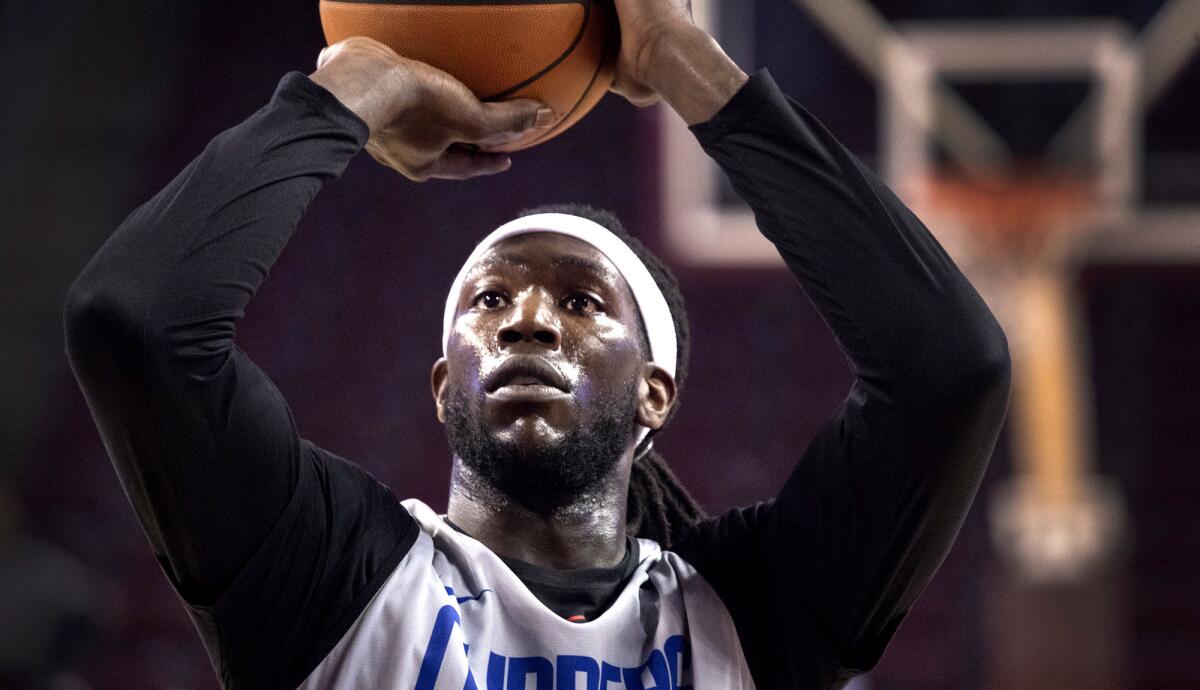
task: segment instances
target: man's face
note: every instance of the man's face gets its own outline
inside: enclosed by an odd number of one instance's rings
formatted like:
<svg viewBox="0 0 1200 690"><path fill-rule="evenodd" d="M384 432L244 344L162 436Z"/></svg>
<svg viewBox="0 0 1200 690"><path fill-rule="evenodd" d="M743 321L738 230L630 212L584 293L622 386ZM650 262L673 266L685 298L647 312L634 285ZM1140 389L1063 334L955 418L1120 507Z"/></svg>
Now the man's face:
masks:
<svg viewBox="0 0 1200 690"><path fill-rule="evenodd" d="M646 363L636 304L622 276L602 252L579 240L554 233L534 233L513 237L494 246L472 267L458 296L457 313L448 341L446 357L434 366L433 383L440 418L446 423L452 450L466 465L508 495L534 510L553 508L613 477L614 471L636 441L637 423L660 426L659 407L668 410L674 394L673 382L663 370Z"/></svg>

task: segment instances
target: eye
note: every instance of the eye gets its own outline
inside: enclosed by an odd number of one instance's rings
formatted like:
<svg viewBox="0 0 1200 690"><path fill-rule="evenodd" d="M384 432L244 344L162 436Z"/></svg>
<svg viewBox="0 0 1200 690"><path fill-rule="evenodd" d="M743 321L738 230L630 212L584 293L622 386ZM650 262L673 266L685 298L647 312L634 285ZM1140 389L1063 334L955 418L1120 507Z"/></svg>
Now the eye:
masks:
<svg viewBox="0 0 1200 690"><path fill-rule="evenodd" d="M507 297L501 293L495 290L487 290L478 294L472 302L472 306L477 306L487 310L495 309L504 306L507 302Z"/></svg>
<svg viewBox="0 0 1200 690"><path fill-rule="evenodd" d="M563 301L563 307L570 311L578 313L593 313L603 311L603 304L595 297L585 292L572 292Z"/></svg>

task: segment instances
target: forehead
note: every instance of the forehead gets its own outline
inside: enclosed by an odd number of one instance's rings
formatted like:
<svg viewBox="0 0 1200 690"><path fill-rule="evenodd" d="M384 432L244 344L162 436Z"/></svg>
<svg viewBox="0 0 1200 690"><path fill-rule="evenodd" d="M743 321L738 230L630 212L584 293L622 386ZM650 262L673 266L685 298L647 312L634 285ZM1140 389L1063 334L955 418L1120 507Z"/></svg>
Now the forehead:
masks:
<svg viewBox="0 0 1200 690"><path fill-rule="evenodd" d="M503 240L487 250L471 268L467 276L468 280L490 271L507 269L525 272L539 272L550 271L556 274L576 274L599 280L628 295L629 290L626 282L611 260L602 252L593 246L576 238L556 233L538 232L520 235Z"/></svg>

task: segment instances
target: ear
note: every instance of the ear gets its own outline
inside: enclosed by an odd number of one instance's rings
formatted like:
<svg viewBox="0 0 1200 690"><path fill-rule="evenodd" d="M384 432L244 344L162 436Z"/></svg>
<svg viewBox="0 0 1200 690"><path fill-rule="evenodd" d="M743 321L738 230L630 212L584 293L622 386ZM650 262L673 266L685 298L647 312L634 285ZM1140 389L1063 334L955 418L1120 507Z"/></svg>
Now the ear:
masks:
<svg viewBox="0 0 1200 690"><path fill-rule="evenodd" d="M446 357L441 357L434 364L431 373L431 386L436 409L437 416L440 422L445 423L445 412L446 398L448 394L448 367Z"/></svg>
<svg viewBox="0 0 1200 690"><path fill-rule="evenodd" d="M651 362L646 364L639 385L639 396L637 412L637 420L640 425L656 430L662 427L675 403L677 390L674 378L662 368Z"/></svg>

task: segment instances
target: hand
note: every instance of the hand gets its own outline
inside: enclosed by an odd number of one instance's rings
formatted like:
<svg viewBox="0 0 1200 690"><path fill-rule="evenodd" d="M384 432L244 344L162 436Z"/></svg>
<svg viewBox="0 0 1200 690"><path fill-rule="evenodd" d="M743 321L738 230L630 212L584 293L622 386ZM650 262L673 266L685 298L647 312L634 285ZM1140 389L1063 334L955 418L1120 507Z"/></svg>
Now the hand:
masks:
<svg viewBox="0 0 1200 690"><path fill-rule="evenodd" d="M533 131L549 128L553 121L553 111L543 104L525 98L484 104L464 85L448 73L421 62L404 58L383 44L365 37L351 37L322 50L312 80L327 89L367 123L371 135L365 148L374 159L417 182L433 178L462 179L500 172L509 168L512 160L505 154L488 153L486 149L514 141Z"/></svg>
<svg viewBox="0 0 1200 690"><path fill-rule="evenodd" d="M654 61L660 42L666 39L674 32L696 29L691 16L691 0L614 0L620 24L621 44L617 61L615 81L610 90L624 97L636 106L645 107L657 102L662 97L652 85Z"/></svg>

